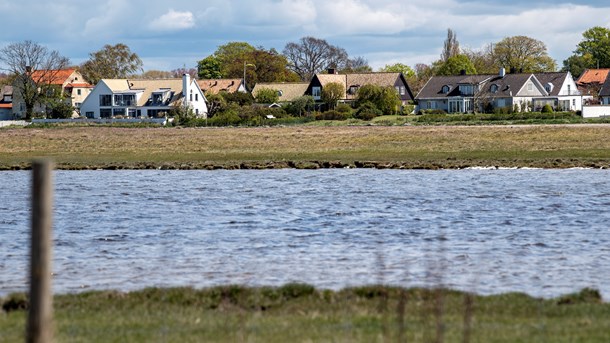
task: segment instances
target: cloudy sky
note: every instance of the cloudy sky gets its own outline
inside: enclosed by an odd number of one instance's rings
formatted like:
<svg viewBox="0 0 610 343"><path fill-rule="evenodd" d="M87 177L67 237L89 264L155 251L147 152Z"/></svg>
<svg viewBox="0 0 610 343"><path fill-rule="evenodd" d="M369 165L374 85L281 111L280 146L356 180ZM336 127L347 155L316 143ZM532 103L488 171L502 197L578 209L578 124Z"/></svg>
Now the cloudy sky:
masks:
<svg viewBox="0 0 610 343"><path fill-rule="evenodd" d="M177 0L170 1L150 0L96 0L92 1L62 0L0 0L0 47L16 42L31 40L55 50L70 58L74 65L87 61L89 53L100 49L106 44L125 43L143 59L145 70L169 70L184 66L195 67L197 61L214 52L219 45L235 41L244 41L253 45L282 50L288 42L297 42L301 37L310 36L326 39L329 43L345 48L351 57L363 56L375 70L385 65L400 62L413 66L417 63L430 63L439 57L448 28L454 29L461 46L477 49L508 36L524 35L543 41L547 46L550 55L561 65L563 60L572 54L584 31L594 26L610 27L610 2L606 0L391 0Z"/></svg>

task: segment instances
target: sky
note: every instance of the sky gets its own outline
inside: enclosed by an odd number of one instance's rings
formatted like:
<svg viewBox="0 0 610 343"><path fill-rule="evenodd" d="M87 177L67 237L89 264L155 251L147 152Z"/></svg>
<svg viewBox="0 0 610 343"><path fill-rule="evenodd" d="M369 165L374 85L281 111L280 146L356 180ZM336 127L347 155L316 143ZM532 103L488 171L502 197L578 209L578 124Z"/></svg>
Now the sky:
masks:
<svg viewBox="0 0 610 343"><path fill-rule="evenodd" d="M418 63L431 63L439 58L449 27L456 33L460 46L476 50L510 36L524 35L544 42L551 57L561 66L563 61L573 53L584 31L595 26L610 27L610 0L487 0L185 0L96 0L92 1L62 0L0 0L0 48L12 43L30 40L70 58L73 65L81 64L89 58L89 53L100 50L107 44L124 43L143 60L145 70L170 70L183 67L194 68L197 62L213 53L218 46L231 42L246 42L254 46L282 51L286 44L307 36L325 39L331 44L344 48L351 57L363 56L375 71L388 64L401 63L413 66Z"/></svg>

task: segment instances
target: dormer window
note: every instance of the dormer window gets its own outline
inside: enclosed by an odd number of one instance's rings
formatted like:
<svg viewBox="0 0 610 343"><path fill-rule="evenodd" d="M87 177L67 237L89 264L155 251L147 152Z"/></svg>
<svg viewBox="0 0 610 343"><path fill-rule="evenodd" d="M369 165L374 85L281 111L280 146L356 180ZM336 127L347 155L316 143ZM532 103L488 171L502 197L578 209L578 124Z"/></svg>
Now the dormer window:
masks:
<svg viewBox="0 0 610 343"><path fill-rule="evenodd" d="M549 93L551 93L553 91L554 85L551 83L547 83L545 86L545 90Z"/></svg>
<svg viewBox="0 0 610 343"><path fill-rule="evenodd" d="M448 94L451 89L451 87L447 85L443 85L445 86L442 86L441 93L444 94Z"/></svg>
<svg viewBox="0 0 610 343"><path fill-rule="evenodd" d="M353 85L349 87L348 92L350 95L354 95L358 92L359 86L357 85Z"/></svg>
<svg viewBox="0 0 610 343"><path fill-rule="evenodd" d="M278 97L281 97L283 95L283 91L282 90L278 90L277 93Z"/></svg>
<svg viewBox="0 0 610 343"><path fill-rule="evenodd" d="M153 106L154 105L162 105L169 99L170 95L170 89L159 89L159 90L152 92L151 98Z"/></svg>
<svg viewBox="0 0 610 343"><path fill-rule="evenodd" d="M496 84L492 84L490 87L490 92L492 93L496 93L498 92L499 86Z"/></svg>

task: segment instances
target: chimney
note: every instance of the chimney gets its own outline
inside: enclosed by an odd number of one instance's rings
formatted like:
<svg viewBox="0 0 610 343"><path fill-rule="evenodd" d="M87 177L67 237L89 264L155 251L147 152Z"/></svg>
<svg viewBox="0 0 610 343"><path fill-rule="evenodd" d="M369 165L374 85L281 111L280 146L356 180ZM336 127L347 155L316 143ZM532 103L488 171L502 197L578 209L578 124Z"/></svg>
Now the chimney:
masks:
<svg viewBox="0 0 610 343"><path fill-rule="evenodd" d="M338 74L338 72L333 68L328 68L327 70L328 74Z"/></svg>
<svg viewBox="0 0 610 343"><path fill-rule="evenodd" d="M499 76L503 78L504 76L505 78L506 72L506 71L504 67L500 68L499 72Z"/></svg>
<svg viewBox="0 0 610 343"><path fill-rule="evenodd" d="M510 73L513 74L517 73L516 72L516 68L515 67L511 67L510 69Z"/></svg>
<svg viewBox="0 0 610 343"><path fill-rule="evenodd" d="M184 98L184 106L187 107L188 107L188 98L190 83L190 76L188 73L184 73L182 79L183 87L182 94Z"/></svg>
<svg viewBox="0 0 610 343"><path fill-rule="evenodd" d="M460 70L460 75L464 76L465 74L466 76L466 71L467 70L464 69Z"/></svg>

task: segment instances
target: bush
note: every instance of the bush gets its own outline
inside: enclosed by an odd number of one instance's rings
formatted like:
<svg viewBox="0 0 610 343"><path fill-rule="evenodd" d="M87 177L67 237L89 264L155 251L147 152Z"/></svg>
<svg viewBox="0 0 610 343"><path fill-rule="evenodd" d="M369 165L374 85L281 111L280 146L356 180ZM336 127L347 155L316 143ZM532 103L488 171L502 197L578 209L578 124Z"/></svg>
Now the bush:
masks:
<svg viewBox="0 0 610 343"><path fill-rule="evenodd" d="M447 114L447 112L441 109L420 109L418 113L419 115L432 114Z"/></svg>
<svg viewBox="0 0 610 343"><path fill-rule="evenodd" d="M544 113L550 113L554 112L552 106L549 104L545 104L542 109L541 112Z"/></svg>
<svg viewBox="0 0 610 343"><path fill-rule="evenodd" d="M239 105L240 106L248 106L253 104L254 103L254 99L250 93L237 92L233 93L223 92L218 93L225 99L227 103L235 103Z"/></svg>
<svg viewBox="0 0 610 343"><path fill-rule="evenodd" d="M348 104L342 103L338 105L337 105L335 110L338 112L345 113L350 113L350 115L352 111L352 107Z"/></svg>
<svg viewBox="0 0 610 343"><path fill-rule="evenodd" d="M378 116L382 115L382 113L373 103L369 102L363 102L359 107L354 114L354 118L360 119L363 120L370 120Z"/></svg>
<svg viewBox="0 0 610 343"><path fill-rule="evenodd" d="M239 125L242 120L236 112L232 110L228 110L217 114L215 116L208 120L208 125L213 126L232 126Z"/></svg>
<svg viewBox="0 0 610 343"><path fill-rule="evenodd" d="M345 113L339 112L335 110L331 110L331 111L322 112L315 115L315 120L346 120L351 117L349 113Z"/></svg>

